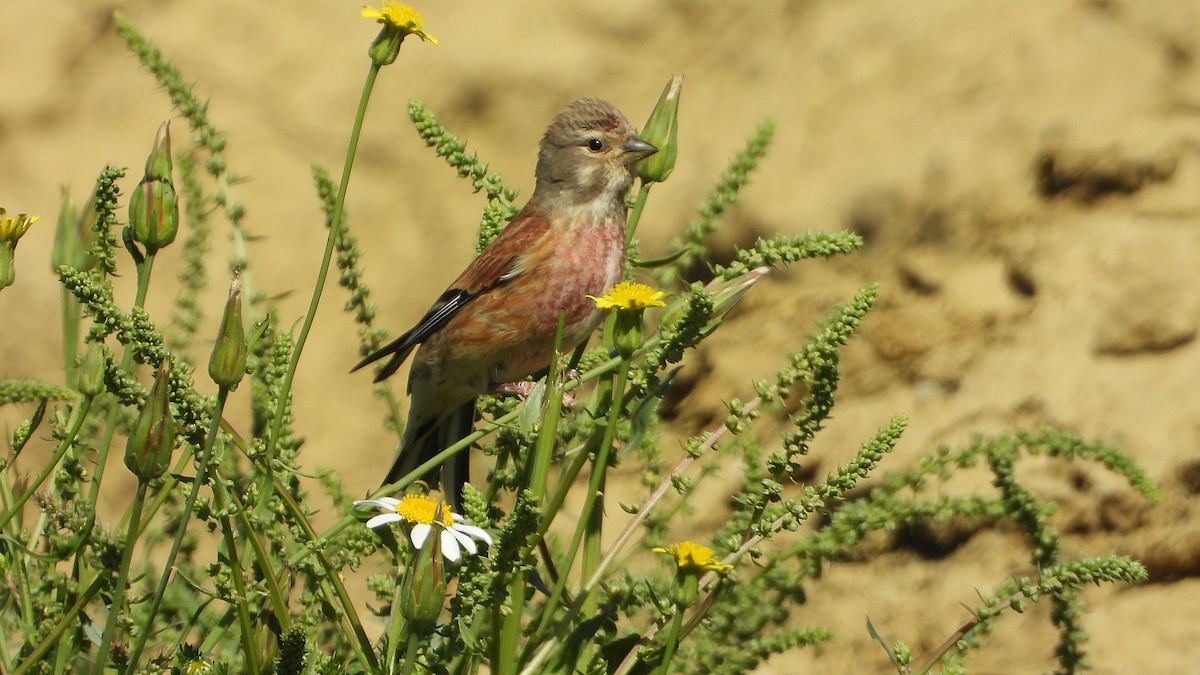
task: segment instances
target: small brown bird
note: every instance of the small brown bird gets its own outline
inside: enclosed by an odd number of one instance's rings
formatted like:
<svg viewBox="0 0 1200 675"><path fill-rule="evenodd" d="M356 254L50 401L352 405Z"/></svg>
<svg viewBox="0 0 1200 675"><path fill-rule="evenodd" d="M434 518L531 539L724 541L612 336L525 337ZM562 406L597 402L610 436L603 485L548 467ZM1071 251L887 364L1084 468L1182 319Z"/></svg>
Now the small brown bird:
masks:
<svg viewBox="0 0 1200 675"><path fill-rule="evenodd" d="M637 162L657 152L657 148L641 139L625 117L610 103L589 97L569 103L553 120L540 142L535 189L529 201L502 232L466 268L413 328L357 364L353 371L388 356L392 357L374 377L377 382L392 375L416 347L408 384L411 401L407 427L383 484L394 482L472 432L475 419L475 398L482 393L495 392L550 365L559 312L565 312L564 349L572 349L587 340L602 318L589 296L600 296L620 280L625 256L626 194L631 187ZM464 451L442 465L443 493L454 506L467 479L468 457ZM436 476L426 476L426 480L436 484Z"/></svg>

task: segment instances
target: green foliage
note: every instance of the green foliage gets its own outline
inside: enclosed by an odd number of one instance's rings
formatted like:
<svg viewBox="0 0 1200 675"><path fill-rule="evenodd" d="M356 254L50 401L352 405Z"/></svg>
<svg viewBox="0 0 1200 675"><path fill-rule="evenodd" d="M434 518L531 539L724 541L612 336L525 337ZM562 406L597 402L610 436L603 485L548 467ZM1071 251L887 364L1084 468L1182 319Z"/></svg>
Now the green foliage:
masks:
<svg viewBox="0 0 1200 675"><path fill-rule="evenodd" d="M116 29L193 127L195 147L179 156L185 239L170 336L151 321L144 300L163 285L153 279L153 251L120 256L115 240L122 170L107 168L97 182L93 210L79 216L65 206L61 223L87 223L88 256L55 255L63 296L66 383L0 381L0 405L37 405L13 431L0 482L1 563L8 583L0 598L0 626L9 638L0 649L3 672L62 672L77 668L188 672L479 672L733 673L750 671L780 653L836 639L805 607L829 563L847 558L866 537L914 526L1014 527L1025 536L1030 564L1007 575L944 646L925 656L868 628L898 672L965 672L966 656L998 619L1049 598L1062 673L1087 667L1082 591L1088 584L1143 581L1146 569L1123 556L1070 559L1051 517L1055 507L1019 481L1016 466L1030 456L1095 463L1127 480L1132 489L1153 500L1159 491L1130 457L1113 446L1052 429L976 438L961 449L939 448L908 467L881 474L879 467L901 440L909 418L894 415L822 480L804 480L802 462L834 410L843 348L867 318L881 288L870 284L830 313L769 378L747 385L747 399L728 397L726 417L710 429L690 429L681 449L663 438L661 403L707 337L725 327L730 311L773 267L857 251L862 238L847 232L779 236L733 252L728 267L712 264L707 241L751 177L773 136L773 122L761 124L727 169L670 255L646 262L674 292L664 308L620 316L600 347L558 360L525 400L485 396L479 407L484 422L439 458L477 446L492 465L486 490L467 486L456 522L484 527L494 543L456 563L418 558L410 524L366 529L352 502L363 486L344 486L331 471L312 473L294 428L292 383L329 269L335 264L364 354L387 339L376 320L360 249L342 209L357 141L351 141L340 185L318 166L312 172L329 236L305 320L294 330L282 330L269 304L233 348L247 359L250 423L243 429L225 409L234 378L221 375L216 396L201 395L193 382L195 364L212 339L196 334L206 282L212 205L223 207L235 240L234 267L245 269L243 217L224 158L225 141L202 101L163 54L117 14ZM127 511L101 523L97 508L109 450L131 432L148 395L138 365L163 365L168 404L155 407L181 431L168 471L142 471ZM421 139L487 199L478 245L488 243L515 214L514 193L415 99L408 110ZM693 536L710 544L659 546L694 507L697 488L736 464L743 476L724 524ZM980 464L992 471L995 493L954 496L943 485ZM609 478L633 464L641 491L628 503L616 504ZM132 262L139 293L128 308L115 300L109 276L126 273ZM431 621L407 622L395 608L398 599L446 609ZM627 226L631 249L650 185L642 184ZM397 428L401 401L384 385L388 425ZM378 63L372 69L351 137L358 138ZM791 425L777 437L762 432L762 420L784 417ZM388 489L420 500L414 474ZM352 596L346 578L365 578L373 599ZM363 606L386 619L383 635L372 636ZM680 281L699 265L713 272L709 283ZM201 152L214 187L210 195L195 168ZM316 503L330 503L336 516L315 522ZM408 585L415 568L434 583ZM669 569L646 562L666 552ZM87 355L82 373L74 357L81 346ZM445 523L427 523L441 538Z"/></svg>

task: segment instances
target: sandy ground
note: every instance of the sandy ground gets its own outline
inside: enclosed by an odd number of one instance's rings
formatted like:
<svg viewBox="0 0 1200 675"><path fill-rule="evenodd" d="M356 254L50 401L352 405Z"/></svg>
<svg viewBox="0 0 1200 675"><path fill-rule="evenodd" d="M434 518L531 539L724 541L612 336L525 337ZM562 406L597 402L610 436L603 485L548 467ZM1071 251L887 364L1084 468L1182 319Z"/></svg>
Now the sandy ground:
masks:
<svg viewBox="0 0 1200 675"><path fill-rule="evenodd" d="M674 430L691 434L717 418L720 398L748 394L750 380L771 373L823 312L868 282L881 281L880 301L846 355L841 401L812 461L822 474L895 413L909 413L912 423L890 465L895 468L940 444L963 444L973 432L1052 424L1123 445L1164 487L1165 501L1150 509L1099 469L1030 464L1022 475L1041 493L1064 503L1057 520L1074 555L1128 552L1145 558L1153 580L1141 587L1089 591L1092 660L1099 673L1188 673L1200 668L1200 630L1190 616L1200 603L1200 390L1194 385L1200 369L1200 266L1200 3L1195 0L887 1L869 0L597 1L551 4L525 0L512 3L423 2L420 8L442 45L406 44L398 66L386 69L373 99L348 206L383 322L395 332L413 321L470 256L481 201L425 150L405 118L406 100L419 96L526 197L531 189L535 141L563 102L585 94L609 98L640 124L670 73L685 72L679 169L651 200L642 229L644 251L658 252L693 219L694 207L754 126L768 115L778 122L776 143L713 246L719 251L772 233L853 228L868 240L860 255L780 272L753 292L705 353L710 372L695 373ZM0 377L59 379L58 289L47 264L61 185L82 196L106 162L140 169L158 123L172 116L171 106L114 36L107 17L118 7L163 48L209 101L211 118L228 136L230 166L250 179L235 189L249 213L253 283L272 292L297 291L280 303L286 321L302 316L325 238L308 166L339 167L375 27L357 17L357 2L244 3L225 0L45 3L8 0L0 11L6 27L0 68L0 206L44 217L21 243L17 286L0 293ZM886 664L864 630L864 617L925 653L950 633L982 592L1027 563L1011 532L982 532L936 560L901 547L865 561L835 565L795 619L837 629L834 643L772 661L762 672L887 673ZM372 486L392 449L365 378L345 375L356 357L354 331L336 287L327 295L297 382L296 410L312 463L334 467L349 485ZM1042 608L1002 623L972 664L979 674L1050 671L1054 636ZM151 303L151 315L167 316L170 293ZM965 477L962 490L987 491L985 480ZM214 280L208 307L217 307L225 284Z"/></svg>

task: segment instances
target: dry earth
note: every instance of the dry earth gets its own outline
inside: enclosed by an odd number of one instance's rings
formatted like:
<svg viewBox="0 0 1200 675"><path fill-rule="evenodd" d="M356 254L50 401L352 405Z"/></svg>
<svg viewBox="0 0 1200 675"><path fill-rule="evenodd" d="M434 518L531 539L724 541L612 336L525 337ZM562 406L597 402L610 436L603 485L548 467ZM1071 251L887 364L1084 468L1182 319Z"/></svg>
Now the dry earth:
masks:
<svg viewBox="0 0 1200 675"><path fill-rule="evenodd" d="M644 221L644 251L663 251L753 126L768 115L778 122L776 143L713 246L718 252L778 232L853 229L867 237L864 251L847 259L799 265L757 287L686 375L689 390L672 424L689 434L720 417L720 399L748 393L750 380L771 373L823 312L868 282L881 281L880 302L848 350L838 409L812 461L824 473L895 413L909 413L912 423L890 465L895 468L942 443L962 444L975 432L1054 425L1123 445L1163 487L1166 499L1151 508L1098 468L1030 463L1021 477L1064 506L1056 519L1074 555L1123 551L1143 558L1153 577L1143 587L1089 590L1092 661L1099 673L1187 673L1200 671L1200 628L1191 617L1200 603L1200 349L1195 338L1200 321L1200 3L1195 0L927 0L760 0L751 4L693 0L473 3L436 1L421 6L440 47L411 43L380 79L347 208L367 253L367 280L392 331L410 323L469 258L481 201L424 149L405 118L408 97L420 97L526 196L530 193L535 143L545 123L565 101L585 94L608 98L640 122L671 72L685 72L679 170L656 192ZM20 246L17 285L0 293L0 377L57 379L59 291L47 265L61 184L81 196L106 162L139 168L158 122L173 116L169 104L115 38L108 17L119 7L175 61L210 104L211 119L228 134L230 166L249 178L235 193L248 207L254 285L295 294L281 300L283 317L301 317L324 238L308 165L339 166L374 26L357 18L358 3L336 0L253 3L217 0L46 3L6 0L0 81L0 206L44 216ZM889 669L864 629L864 618L926 653L965 618L962 607L1027 562L1015 532L986 530L936 554L902 543L865 560L835 565L795 619L836 628L839 637L826 646L775 659L760 672L883 673ZM328 293L298 381L296 412L313 462L335 468L349 485L372 486L391 449L365 378L345 375L356 356L354 330L336 288ZM1051 671L1054 635L1042 607L1003 622L971 665L979 674ZM967 475L955 489L985 492L986 478ZM696 515L696 527L722 518L711 510ZM219 305L222 284L214 282L208 307ZM166 317L165 298L150 313Z"/></svg>

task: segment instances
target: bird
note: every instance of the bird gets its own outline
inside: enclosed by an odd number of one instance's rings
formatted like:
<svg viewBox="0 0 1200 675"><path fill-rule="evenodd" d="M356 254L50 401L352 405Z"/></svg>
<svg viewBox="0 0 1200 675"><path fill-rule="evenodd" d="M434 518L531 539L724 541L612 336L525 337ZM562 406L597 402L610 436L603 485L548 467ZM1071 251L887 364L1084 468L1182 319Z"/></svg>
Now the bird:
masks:
<svg viewBox="0 0 1200 675"><path fill-rule="evenodd" d="M600 296L622 279L625 257L626 195L632 185L637 163L659 150L643 139L616 106L597 98L583 98L568 103L551 121L540 141L535 171L535 187L527 203L449 286L411 329L361 360L351 372L388 357L373 379L377 383L394 374L411 354L413 359L407 387L410 403L406 428L382 485L394 483L474 431L477 398L480 394L521 390L512 385L547 367L553 357L559 314L566 316L562 344L565 352L584 344L603 318L590 296ZM457 507L468 476L468 454L462 451L441 465L440 478L444 500ZM432 469L422 477L430 487L437 487L439 471Z"/></svg>

